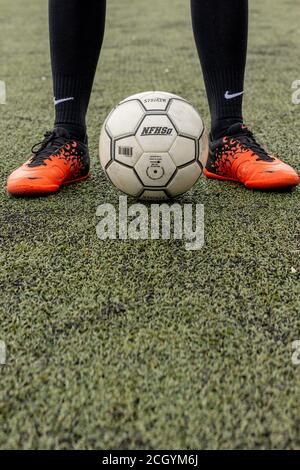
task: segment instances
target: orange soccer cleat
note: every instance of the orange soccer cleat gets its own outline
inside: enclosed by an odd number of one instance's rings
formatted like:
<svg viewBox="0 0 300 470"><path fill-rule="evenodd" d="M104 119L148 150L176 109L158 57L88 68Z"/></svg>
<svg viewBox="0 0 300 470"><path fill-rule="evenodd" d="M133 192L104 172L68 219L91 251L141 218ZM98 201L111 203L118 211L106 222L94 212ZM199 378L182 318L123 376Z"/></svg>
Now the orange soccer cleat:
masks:
<svg viewBox="0 0 300 470"><path fill-rule="evenodd" d="M239 124L235 124L230 127L226 136L215 141L211 141L209 157L204 174L209 178L213 178L221 180L240 182L250 189L273 190L293 187L298 185L300 181L298 174L294 169L277 158L268 154L266 150L256 141L254 135L246 126Z"/></svg>
<svg viewBox="0 0 300 470"><path fill-rule="evenodd" d="M43 141L39 144L37 149L32 149L33 155L27 162L17 169L8 177L7 184L7 190L9 194L16 196L31 196L51 194L57 192L62 185L84 180L89 177L89 156L87 144L79 141L72 137L67 130L60 128L56 128L51 132L47 132Z"/></svg>

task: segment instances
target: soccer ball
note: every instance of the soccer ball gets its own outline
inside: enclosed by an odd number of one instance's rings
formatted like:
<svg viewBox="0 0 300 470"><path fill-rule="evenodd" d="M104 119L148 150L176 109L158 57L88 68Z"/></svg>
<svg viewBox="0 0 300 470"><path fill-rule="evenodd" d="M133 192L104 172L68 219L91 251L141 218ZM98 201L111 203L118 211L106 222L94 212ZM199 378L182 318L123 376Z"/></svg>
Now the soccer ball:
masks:
<svg viewBox="0 0 300 470"><path fill-rule="evenodd" d="M124 100L110 113L103 126L100 138L100 158L101 164L109 180L119 189L126 194L147 200L164 200L183 194L193 186L201 175L208 156L208 140L202 119L194 108L187 101L180 97L169 93L161 92L147 92L140 94L134 95Z"/></svg>

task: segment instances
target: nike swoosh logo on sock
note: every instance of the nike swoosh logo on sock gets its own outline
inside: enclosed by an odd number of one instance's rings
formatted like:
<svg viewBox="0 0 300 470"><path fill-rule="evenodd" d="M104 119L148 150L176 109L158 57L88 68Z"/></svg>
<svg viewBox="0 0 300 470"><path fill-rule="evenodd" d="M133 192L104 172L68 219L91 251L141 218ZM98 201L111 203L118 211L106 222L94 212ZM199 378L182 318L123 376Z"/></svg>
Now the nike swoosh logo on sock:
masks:
<svg viewBox="0 0 300 470"><path fill-rule="evenodd" d="M74 97L70 97L61 99L56 100L54 97L54 103L56 107L57 105L65 102L66 102L75 100L74 99Z"/></svg>
<svg viewBox="0 0 300 470"><path fill-rule="evenodd" d="M228 92L227 90L225 94L225 99L228 100L230 100L240 96L244 94L244 91L238 93L230 94L229 90Z"/></svg>

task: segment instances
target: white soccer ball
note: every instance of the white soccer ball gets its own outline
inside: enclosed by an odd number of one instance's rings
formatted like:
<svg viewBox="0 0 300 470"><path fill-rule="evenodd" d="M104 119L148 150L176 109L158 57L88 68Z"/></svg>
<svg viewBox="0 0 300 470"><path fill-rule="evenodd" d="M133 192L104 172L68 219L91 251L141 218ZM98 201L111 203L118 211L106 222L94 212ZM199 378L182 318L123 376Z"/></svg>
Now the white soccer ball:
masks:
<svg viewBox="0 0 300 470"><path fill-rule="evenodd" d="M129 97L123 101L110 113L103 126L100 138L100 158L101 164L109 180L119 189L128 195L150 200L162 200L171 198L187 192L196 182L201 175L206 163L208 155L208 139L202 119L192 105L182 98L173 94L162 92L146 92Z"/></svg>

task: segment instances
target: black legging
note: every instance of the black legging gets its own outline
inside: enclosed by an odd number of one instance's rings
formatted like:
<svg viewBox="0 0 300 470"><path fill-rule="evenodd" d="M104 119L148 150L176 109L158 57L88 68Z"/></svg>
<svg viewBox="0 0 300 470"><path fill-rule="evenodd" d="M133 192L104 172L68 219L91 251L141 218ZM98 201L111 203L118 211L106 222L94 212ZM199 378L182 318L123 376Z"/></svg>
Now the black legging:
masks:
<svg viewBox="0 0 300 470"><path fill-rule="evenodd" d="M60 100L66 98L75 98L68 101L59 103L56 107L56 125L62 125L72 127L81 130L85 129L85 118L95 73L103 39L105 23L106 0L49 0L49 14L51 54L55 99ZM191 7L195 39L202 66L212 118L212 129L242 120L242 94L232 99L226 99L224 95L231 96L243 91L247 44L248 22L248 0L191 0Z"/></svg>
<svg viewBox="0 0 300 470"><path fill-rule="evenodd" d="M53 77L54 95L56 99L63 99L73 96L74 100L56 105L56 124L72 128L69 130L83 130L85 126L85 119L96 69L104 36L106 5L106 0L49 0L49 17L50 39L51 57Z"/></svg>

